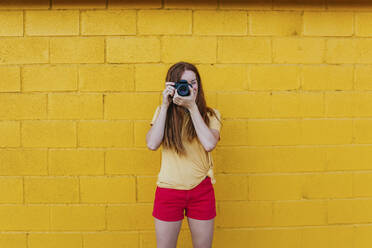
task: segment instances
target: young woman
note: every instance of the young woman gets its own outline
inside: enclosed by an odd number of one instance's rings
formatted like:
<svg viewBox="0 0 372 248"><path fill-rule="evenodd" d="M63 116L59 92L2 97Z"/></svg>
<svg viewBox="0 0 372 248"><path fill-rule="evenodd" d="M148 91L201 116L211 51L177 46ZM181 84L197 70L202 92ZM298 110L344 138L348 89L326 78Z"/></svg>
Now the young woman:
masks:
<svg viewBox="0 0 372 248"><path fill-rule="evenodd" d="M176 247L179 233L184 215L188 216L188 224L191 232L193 247L211 247L212 243L214 227L214 219L216 215L215 198L213 185L215 181L213 170L213 161L210 153L216 146L220 138L221 117L218 110L207 107L200 76L196 66L186 62L180 62L171 66L167 72L162 104L157 108L150 123L151 127L146 136L147 147L155 151L162 144L162 155L161 168L158 175L152 216L153 215L155 219L156 238L158 248L169 247ZM180 96L174 86L179 80L186 80L189 84L190 96Z"/></svg>

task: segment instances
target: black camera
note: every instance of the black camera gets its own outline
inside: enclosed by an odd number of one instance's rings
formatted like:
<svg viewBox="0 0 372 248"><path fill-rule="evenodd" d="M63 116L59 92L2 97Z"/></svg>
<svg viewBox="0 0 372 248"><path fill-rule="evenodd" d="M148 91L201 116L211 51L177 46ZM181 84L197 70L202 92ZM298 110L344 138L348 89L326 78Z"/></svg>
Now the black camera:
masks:
<svg viewBox="0 0 372 248"><path fill-rule="evenodd" d="M171 85L175 88L176 88L178 95L183 96L189 96L190 94L190 90L188 86L188 85L193 86L186 80L181 80L177 82L175 82L175 85Z"/></svg>

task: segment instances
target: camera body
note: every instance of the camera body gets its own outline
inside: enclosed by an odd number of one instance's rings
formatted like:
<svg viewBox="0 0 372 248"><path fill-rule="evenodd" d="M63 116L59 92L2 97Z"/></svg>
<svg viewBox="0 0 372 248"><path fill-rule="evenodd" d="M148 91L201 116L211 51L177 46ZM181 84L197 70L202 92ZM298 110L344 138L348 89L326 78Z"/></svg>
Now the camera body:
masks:
<svg viewBox="0 0 372 248"><path fill-rule="evenodd" d="M190 90L188 86L188 85L193 86L186 80L181 80L177 82L175 82L175 85L171 85L177 90L178 95L183 96L189 96L190 94Z"/></svg>

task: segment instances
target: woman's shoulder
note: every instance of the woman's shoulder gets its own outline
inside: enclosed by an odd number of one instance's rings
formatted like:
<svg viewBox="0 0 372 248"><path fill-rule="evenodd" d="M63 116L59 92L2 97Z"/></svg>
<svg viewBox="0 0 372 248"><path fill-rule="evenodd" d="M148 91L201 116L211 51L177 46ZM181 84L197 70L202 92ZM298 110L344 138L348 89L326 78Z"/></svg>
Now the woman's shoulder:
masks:
<svg viewBox="0 0 372 248"><path fill-rule="evenodd" d="M211 107L212 111L219 117L221 116L220 111L216 108ZM212 114L208 112L209 115L213 115Z"/></svg>

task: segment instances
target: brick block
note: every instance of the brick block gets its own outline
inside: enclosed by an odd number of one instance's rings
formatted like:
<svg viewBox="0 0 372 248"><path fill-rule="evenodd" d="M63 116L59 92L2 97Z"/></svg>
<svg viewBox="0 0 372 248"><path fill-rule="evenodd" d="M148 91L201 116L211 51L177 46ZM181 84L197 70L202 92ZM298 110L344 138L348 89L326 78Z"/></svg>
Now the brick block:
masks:
<svg viewBox="0 0 372 248"><path fill-rule="evenodd" d="M81 12L81 34L86 35L136 35L136 10L89 10Z"/></svg>

